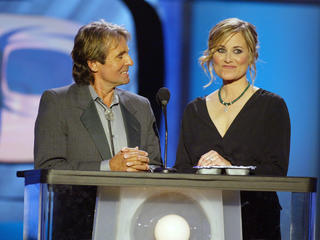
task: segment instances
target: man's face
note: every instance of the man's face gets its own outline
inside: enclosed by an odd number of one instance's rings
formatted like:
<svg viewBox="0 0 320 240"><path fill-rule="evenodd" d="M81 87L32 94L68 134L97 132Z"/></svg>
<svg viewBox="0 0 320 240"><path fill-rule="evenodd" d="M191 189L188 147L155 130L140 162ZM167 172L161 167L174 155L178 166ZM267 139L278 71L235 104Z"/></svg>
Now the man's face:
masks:
<svg viewBox="0 0 320 240"><path fill-rule="evenodd" d="M129 49L126 41L122 36L119 42L115 44L111 47L107 56L104 64L98 62L94 62L94 67L91 67L92 70L94 70L94 79L95 77L94 85L96 85L105 88L115 87L129 83L130 80L128 71L129 67L133 65L133 61L129 55Z"/></svg>

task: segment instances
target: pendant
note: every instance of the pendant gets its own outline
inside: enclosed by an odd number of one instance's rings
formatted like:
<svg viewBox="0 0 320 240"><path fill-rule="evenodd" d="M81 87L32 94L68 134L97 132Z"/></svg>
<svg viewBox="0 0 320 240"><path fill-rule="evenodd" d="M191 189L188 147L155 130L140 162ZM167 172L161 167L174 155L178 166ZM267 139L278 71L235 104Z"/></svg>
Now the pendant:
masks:
<svg viewBox="0 0 320 240"><path fill-rule="evenodd" d="M228 105L225 105L225 107L224 112L228 112Z"/></svg>

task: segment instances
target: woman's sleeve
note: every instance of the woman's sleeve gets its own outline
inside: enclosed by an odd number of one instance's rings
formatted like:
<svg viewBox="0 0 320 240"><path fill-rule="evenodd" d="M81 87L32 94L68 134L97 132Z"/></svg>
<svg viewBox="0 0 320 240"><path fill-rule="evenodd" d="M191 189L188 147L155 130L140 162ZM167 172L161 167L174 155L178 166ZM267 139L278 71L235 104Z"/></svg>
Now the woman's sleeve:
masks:
<svg viewBox="0 0 320 240"><path fill-rule="evenodd" d="M193 167L194 165L191 158L188 147L186 144L186 141L189 136L186 131L186 122L188 122L189 118L187 112L188 111L185 111L181 125L179 141L178 147L176 155L176 160L174 168L176 168L178 172L191 173L196 171Z"/></svg>
<svg viewBox="0 0 320 240"><path fill-rule="evenodd" d="M290 120L288 110L286 104L282 98L276 98L278 99L271 104L268 114L266 116L264 127L264 136L260 136L264 138L264 142L263 150L260 154L260 164L257 165L256 174L259 175L269 175L286 176L288 170L290 147L290 137L291 131Z"/></svg>

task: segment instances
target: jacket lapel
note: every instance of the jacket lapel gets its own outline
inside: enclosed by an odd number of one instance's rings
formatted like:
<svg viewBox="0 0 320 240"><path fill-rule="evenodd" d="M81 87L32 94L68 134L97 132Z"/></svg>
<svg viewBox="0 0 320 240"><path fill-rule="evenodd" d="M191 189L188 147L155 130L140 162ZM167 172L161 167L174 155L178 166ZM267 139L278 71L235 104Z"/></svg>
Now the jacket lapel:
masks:
<svg viewBox="0 0 320 240"><path fill-rule="evenodd" d="M141 130L141 126L139 122L135 116L136 112L137 112L130 102L130 98L126 95L125 95L123 90L119 89L117 89L118 91L120 104L123 117L123 119L126 131L128 147L133 147L131 148L138 146L140 147L140 140L141 142L140 136Z"/></svg>
<svg viewBox="0 0 320 240"><path fill-rule="evenodd" d="M84 110L80 118L80 120L91 136L99 152L102 159L103 160L112 158L111 157L111 155L108 142L102 125L97 111L95 105L95 104L91 97L89 90L87 86L83 86L80 93L79 94L80 108L83 108Z"/></svg>
<svg viewBox="0 0 320 240"><path fill-rule="evenodd" d="M81 116L81 121L91 136L103 160L111 158L111 154L106 136L93 100L92 99L89 91L88 86L79 86L79 90L77 95L78 99L79 107L83 109L83 113ZM120 105L123 117L127 138L128 147L133 147L140 146L140 140L141 127L139 122L135 116L137 111L132 105L130 101L130 97L125 94L123 90L117 89L119 96Z"/></svg>

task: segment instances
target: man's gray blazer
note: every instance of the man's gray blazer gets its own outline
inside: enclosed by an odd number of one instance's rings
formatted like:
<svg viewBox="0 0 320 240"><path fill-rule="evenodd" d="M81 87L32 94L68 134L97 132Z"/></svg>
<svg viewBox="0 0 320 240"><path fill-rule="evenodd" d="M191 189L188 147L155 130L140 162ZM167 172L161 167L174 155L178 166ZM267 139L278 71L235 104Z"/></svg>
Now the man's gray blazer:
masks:
<svg viewBox="0 0 320 240"><path fill-rule="evenodd" d="M34 168L86 170L100 170L101 160L111 159L109 145L101 122L93 100L90 94L88 86L81 86L75 84L52 90L45 91L41 97L37 119L35 125L34 162ZM161 160L159 138L154 116L149 101L144 97L119 89L118 90L121 110L123 115L124 123L127 136L128 147L136 147L149 153L150 163L148 164L162 165Z"/></svg>

